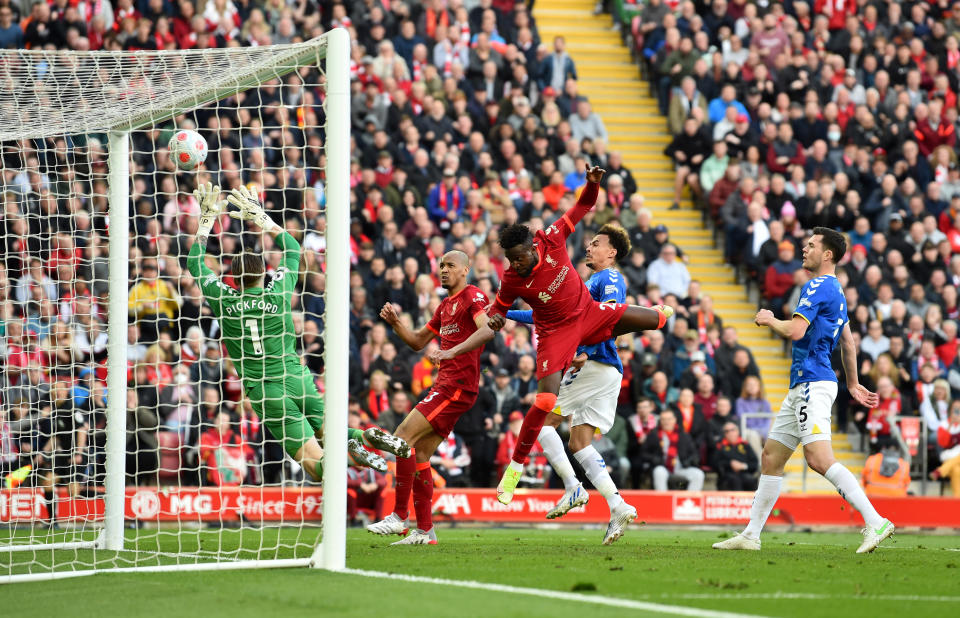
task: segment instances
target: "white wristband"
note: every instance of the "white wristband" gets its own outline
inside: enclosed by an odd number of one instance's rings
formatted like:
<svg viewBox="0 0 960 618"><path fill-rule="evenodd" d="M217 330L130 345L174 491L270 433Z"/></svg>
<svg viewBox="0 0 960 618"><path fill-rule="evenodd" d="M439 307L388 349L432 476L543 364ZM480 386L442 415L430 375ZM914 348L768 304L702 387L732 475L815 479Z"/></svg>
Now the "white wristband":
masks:
<svg viewBox="0 0 960 618"><path fill-rule="evenodd" d="M197 236L203 235L208 236L215 222L216 217L212 215L208 215L204 216L202 214L199 218Z"/></svg>

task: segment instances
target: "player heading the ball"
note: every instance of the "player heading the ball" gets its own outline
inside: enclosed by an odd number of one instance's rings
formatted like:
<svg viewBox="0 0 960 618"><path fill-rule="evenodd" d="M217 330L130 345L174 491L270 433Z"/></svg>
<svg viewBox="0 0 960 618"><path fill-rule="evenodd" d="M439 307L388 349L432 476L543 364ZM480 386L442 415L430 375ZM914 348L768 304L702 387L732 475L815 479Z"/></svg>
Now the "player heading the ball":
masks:
<svg viewBox="0 0 960 618"><path fill-rule="evenodd" d="M295 352L296 336L292 313L292 296L299 278L301 248L297 241L265 213L256 194L243 186L233 189L226 201L219 201L220 188L209 183L200 185L194 193L201 207L196 241L189 251L188 270L196 279L221 328L223 341L243 383L244 391L256 413L275 440L280 441L285 451L316 481L322 481L323 450L318 441L322 436L324 405L311 373ZM262 254L246 251L232 257L231 272L240 289L229 287L205 263L206 246L211 231L229 202L239 210L228 212L231 217L251 223L272 236L283 255L282 263L266 281L266 269ZM365 445L404 457L410 452L406 442L373 427L366 431L349 429L348 453L353 465L360 465L386 471L386 463L382 457L366 449Z"/></svg>
<svg viewBox="0 0 960 618"><path fill-rule="evenodd" d="M510 503L522 472L525 461L540 432L546 417L555 407L562 377L580 345L592 345L623 334L662 328L674 312L672 307L661 305L647 308L620 303L606 304L595 301L578 275L568 255L566 241L581 219L595 204L605 170L595 166L586 170L587 182L576 204L547 229L535 233L519 223L501 229L500 243L510 264L503 277L500 289L490 309L488 326L495 331L504 326L506 313L518 297L532 307L534 324L540 336L536 351L538 390L534 404L525 416L512 458L497 488L498 500L505 505ZM461 345L436 353L437 360L454 358L483 344L483 333L477 333Z"/></svg>

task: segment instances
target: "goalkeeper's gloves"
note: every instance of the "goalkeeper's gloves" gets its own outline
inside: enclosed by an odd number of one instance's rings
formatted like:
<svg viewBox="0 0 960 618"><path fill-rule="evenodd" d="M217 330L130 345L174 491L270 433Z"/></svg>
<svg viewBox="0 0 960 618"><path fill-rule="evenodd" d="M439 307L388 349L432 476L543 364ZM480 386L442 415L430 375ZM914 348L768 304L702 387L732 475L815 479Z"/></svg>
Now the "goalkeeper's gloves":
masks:
<svg viewBox="0 0 960 618"><path fill-rule="evenodd" d="M241 185L240 187L233 189L227 199L227 201L237 207L239 211L230 211L229 215L234 218L244 221L251 221L263 230L271 231L275 228L279 227L265 212L256 194L245 187Z"/></svg>
<svg viewBox="0 0 960 618"><path fill-rule="evenodd" d="M193 193L200 206L200 215L197 236L209 236L211 230L217 218L221 213L225 203L219 200L220 192L220 187L208 182L198 186Z"/></svg>

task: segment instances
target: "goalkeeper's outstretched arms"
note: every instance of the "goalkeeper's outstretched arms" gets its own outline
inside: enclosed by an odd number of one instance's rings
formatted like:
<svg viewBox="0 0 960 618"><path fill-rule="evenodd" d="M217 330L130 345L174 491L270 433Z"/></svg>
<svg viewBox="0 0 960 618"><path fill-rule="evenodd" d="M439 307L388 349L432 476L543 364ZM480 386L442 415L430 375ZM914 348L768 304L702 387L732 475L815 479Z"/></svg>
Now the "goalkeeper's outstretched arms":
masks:
<svg viewBox="0 0 960 618"><path fill-rule="evenodd" d="M213 226L224 208L225 203L219 200L220 192L220 187L209 182L198 186L193 193L200 206L200 212L196 237L196 241L191 248L188 258L188 271L196 278L204 277L215 273L204 263L207 242Z"/></svg>
<svg viewBox="0 0 960 618"><path fill-rule="evenodd" d="M274 238L278 246L283 252L283 263L291 274L298 276L299 270L301 247L294 237L288 233L265 212L256 193L242 185L232 190L226 201L235 206L238 210L229 212L230 217L243 221L249 221Z"/></svg>
<svg viewBox="0 0 960 618"><path fill-rule="evenodd" d="M188 256L187 265L188 270L196 280L202 291L204 296L215 312L219 315L221 298L226 294L235 295L234 291L220 280L218 275L205 263L206 246L213 226L225 207L226 202L220 200L220 187L208 182L197 187L193 194L200 205L200 213L196 241L191 248Z"/></svg>

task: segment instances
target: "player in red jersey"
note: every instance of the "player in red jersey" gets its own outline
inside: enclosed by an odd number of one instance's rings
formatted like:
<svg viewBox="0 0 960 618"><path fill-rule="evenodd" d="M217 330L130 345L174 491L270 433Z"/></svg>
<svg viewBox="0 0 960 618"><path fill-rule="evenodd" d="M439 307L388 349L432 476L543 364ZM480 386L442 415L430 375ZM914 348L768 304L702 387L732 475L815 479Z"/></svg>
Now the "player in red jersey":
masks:
<svg viewBox="0 0 960 618"><path fill-rule="evenodd" d="M412 488L418 527L403 539L393 544L437 544L436 536L431 519L432 509L433 483L429 460L438 446L448 435L461 415L470 409L476 401L479 381L481 347L441 364L435 385L402 422L395 433L414 448L409 457L397 458L395 511L383 520L367 526L369 531L380 535L403 534L407 531L408 504ZM409 330L400 320L392 304L385 304L380 314L406 344L418 351L436 336L440 336L440 348L444 350L457 346L476 333L481 342L492 340L494 332L486 327L488 320L486 309L489 300L480 289L465 282L471 266L467 255L460 251L451 251L442 256L438 269L441 284L449 294L439 305L429 323L416 332Z"/></svg>
<svg viewBox="0 0 960 618"><path fill-rule="evenodd" d="M505 505L510 503L527 457L538 436L547 415L555 407L562 376L574 357L578 346L594 344L627 333L662 328L673 313L672 307L659 305L653 308L616 304L601 304L594 300L568 257L566 239L584 215L593 208L605 170L594 166L587 171L587 182L576 205L546 230L535 233L519 223L501 229L500 243L510 264L502 279L500 289L490 310L489 328L496 331L504 325L506 312L517 298L521 298L532 307L534 324L538 332L537 363L538 393L524 420L512 458L497 488L498 500ZM470 351L484 343L480 335L487 336L483 331L455 348L435 353L435 359L442 361Z"/></svg>

